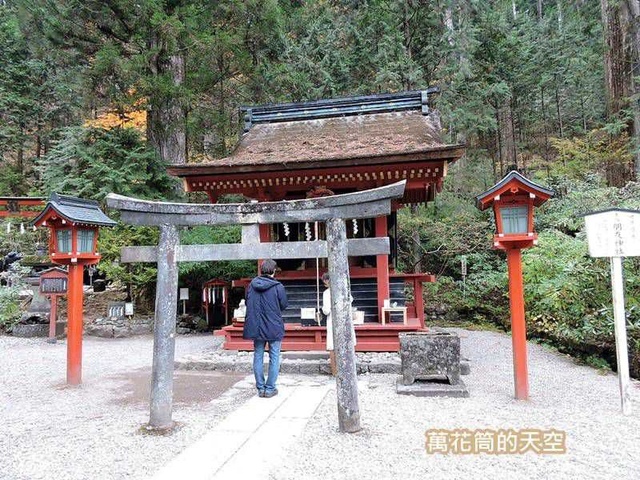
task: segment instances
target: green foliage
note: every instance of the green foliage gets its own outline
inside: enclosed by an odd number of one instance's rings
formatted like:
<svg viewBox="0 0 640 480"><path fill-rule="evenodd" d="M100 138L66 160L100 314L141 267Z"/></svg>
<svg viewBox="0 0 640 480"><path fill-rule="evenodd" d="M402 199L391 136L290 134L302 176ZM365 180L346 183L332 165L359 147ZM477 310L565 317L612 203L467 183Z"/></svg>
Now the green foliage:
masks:
<svg viewBox="0 0 640 480"><path fill-rule="evenodd" d="M596 129L581 137L567 138L554 138L550 140L557 153L555 160L548 168L548 172L552 176L586 180L598 174L610 185L618 183L618 178L612 178L612 173L617 171L624 172L630 169L632 162L631 150L628 136L625 132L614 135L609 134L603 129Z"/></svg>
<svg viewBox="0 0 640 480"><path fill-rule="evenodd" d="M540 234L539 244L537 248L526 251L524 258L525 295L530 333L569 345L594 345L611 344L613 340L613 318L608 259L594 259L588 256L586 243L583 237L573 238L557 231L549 230ZM637 306L640 301L638 261L634 259L627 259L625 267L627 293L626 297L628 321L631 328L640 328L640 313Z"/></svg>
<svg viewBox="0 0 640 480"><path fill-rule="evenodd" d="M3 256L13 251L19 252L25 256L35 256L39 253L39 249L43 249L46 255L48 255L48 231L44 229L33 230L23 218L15 217L8 217L0 225L0 256ZM24 230L21 234L21 223ZM9 231L7 229L7 224L10 224Z"/></svg>
<svg viewBox="0 0 640 480"><path fill-rule="evenodd" d="M400 266L401 271L412 271L416 260L424 271L430 271L440 275L445 274L459 279L460 255L467 255L471 268L481 271L493 269L497 263L496 253L491 250L492 227L487 213L479 212L467 196L450 192L443 192L434 206L420 207L414 213L409 209L402 209L398 214ZM414 235L417 231L419 235L419 245L416 245ZM418 259L413 255L417 247Z"/></svg>
<svg viewBox="0 0 640 480"><path fill-rule="evenodd" d="M14 285L16 286L4 286L0 287L0 330L9 330L20 320L21 314L21 304L19 294L21 289L20 286Z"/></svg>
<svg viewBox="0 0 640 480"><path fill-rule="evenodd" d="M0 196L21 196L25 194L25 186L22 173L14 165L4 165L0 167Z"/></svg>
<svg viewBox="0 0 640 480"><path fill-rule="evenodd" d="M119 263L121 248L127 246L153 246L157 245L159 238L158 228L146 227L136 227L125 225L119 223L115 228L101 228L98 243L98 250L101 255L101 260L97 267L106 274L108 278L115 282L122 288L130 283L132 290L132 295L140 300L151 301L155 292L155 286L157 275L156 265L137 263L129 265Z"/></svg>
<svg viewBox="0 0 640 480"><path fill-rule="evenodd" d="M255 261L219 261L217 262L183 262L179 264L179 269L181 281L186 284L197 286L210 279L220 279L229 280L245 277L255 276L257 265ZM199 226L186 229L181 232L181 244L187 245L210 244L239 243L241 239L241 228L238 224L231 226L219 226L215 227Z"/></svg>
<svg viewBox="0 0 640 480"><path fill-rule="evenodd" d="M15 195L25 195L29 190L34 179L32 167L34 158L41 156L47 147L51 131L77 119L74 113L78 106L78 65L70 57L51 50L41 51L42 44L30 37L30 32L25 33L23 18L15 4L22 2L1 2L0 7L0 61L0 134L0 193Z"/></svg>
<svg viewBox="0 0 640 480"><path fill-rule="evenodd" d="M31 269L23 267L18 264L13 264L11 270L2 274L3 278L9 285L0 286L0 331L4 331L11 330L14 325L17 324L21 317L23 304L20 299L20 293L24 288L23 278Z"/></svg>
<svg viewBox="0 0 640 480"><path fill-rule="evenodd" d="M552 199L540 209L536 210L536 228L540 231L547 229L557 229L569 235L576 236L584 227L583 215L591 212L613 207L632 209L640 209L640 182L630 182L624 188L608 187L603 186L600 177L596 175L591 177L586 181L576 180L569 177L560 177L550 178L548 183L556 193L556 197Z"/></svg>
<svg viewBox="0 0 640 480"><path fill-rule="evenodd" d="M39 163L44 192L57 192L102 201L109 192L143 198L165 198L169 196L174 182L166 173L166 166L142 142L139 134L135 129L118 129L82 128L75 127L62 130L60 139L50 151L45 159Z"/></svg>

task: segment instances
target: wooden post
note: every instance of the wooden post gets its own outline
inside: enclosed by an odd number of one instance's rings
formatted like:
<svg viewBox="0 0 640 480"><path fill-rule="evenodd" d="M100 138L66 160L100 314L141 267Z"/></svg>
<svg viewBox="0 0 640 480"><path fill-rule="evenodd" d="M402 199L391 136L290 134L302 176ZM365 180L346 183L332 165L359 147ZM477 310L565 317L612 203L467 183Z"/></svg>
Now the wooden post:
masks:
<svg viewBox="0 0 640 480"><path fill-rule="evenodd" d="M154 429L172 429L173 378L175 349L176 313L178 281L178 271L176 259L176 251L179 241L178 231L176 225L160 225L160 235L158 248L157 277L157 290L156 294L154 336L152 378L149 426Z"/></svg>
<svg viewBox="0 0 640 480"><path fill-rule="evenodd" d="M529 395L527 353L525 316L522 273L521 254L521 249L507 249L507 256L509 283L509 295L511 315L511 328L513 355L515 398L521 400L527 400Z"/></svg>
<svg viewBox="0 0 640 480"><path fill-rule="evenodd" d="M385 299L390 299L389 276L389 263L387 254L381 254L376 257L377 291L378 309L379 320L382 322L382 307L383 309ZM376 237L384 238L388 237L387 224L387 220L386 216L379 216L375 218L375 233Z"/></svg>
<svg viewBox="0 0 640 480"><path fill-rule="evenodd" d="M614 324L616 345L617 363L622 411L625 416L631 414L631 388L629 372L628 349L626 330L626 324L624 304L624 294L621 257L611 257L611 275L614 317Z"/></svg>
<svg viewBox="0 0 640 480"><path fill-rule="evenodd" d="M333 218L326 221L327 234L328 266L330 278L331 302L331 313L333 325L333 338L337 364L337 374L336 379L339 428L342 432L354 433L361 430L358 395L356 361L351 312L350 292L348 280L349 270L347 254L347 243L345 223L343 219Z"/></svg>
<svg viewBox="0 0 640 480"><path fill-rule="evenodd" d="M416 310L416 312L421 328L425 328L425 312L424 307L423 288L422 281L417 277L414 281L414 303Z"/></svg>
<svg viewBox="0 0 640 480"><path fill-rule="evenodd" d="M56 337L57 315L57 299L58 295L53 294L49 296L50 300L50 316L49 335L47 341L49 343L56 343Z"/></svg>
<svg viewBox="0 0 640 480"><path fill-rule="evenodd" d="M83 266L76 263L69 264L68 283L68 313L67 336L67 383L70 385L80 385L82 380L82 344L83 322Z"/></svg>

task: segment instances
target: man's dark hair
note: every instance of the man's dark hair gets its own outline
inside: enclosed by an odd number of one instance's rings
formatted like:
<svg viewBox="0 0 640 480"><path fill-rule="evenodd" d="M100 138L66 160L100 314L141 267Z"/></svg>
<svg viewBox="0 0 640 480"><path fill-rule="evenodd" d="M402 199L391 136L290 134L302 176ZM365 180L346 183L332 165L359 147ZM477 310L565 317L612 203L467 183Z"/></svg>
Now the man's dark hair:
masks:
<svg viewBox="0 0 640 480"><path fill-rule="evenodd" d="M277 269L277 265L275 261L271 259L267 259L262 262L260 270L262 276L263 275L273 275Z"/></svg>
<svg viewBox="0 0 640 480"><path fill-rule="evenodd" d="M323 282L329 282L330 280L330 276L328 272L325 272L322 276L321 278Z"/></svg>

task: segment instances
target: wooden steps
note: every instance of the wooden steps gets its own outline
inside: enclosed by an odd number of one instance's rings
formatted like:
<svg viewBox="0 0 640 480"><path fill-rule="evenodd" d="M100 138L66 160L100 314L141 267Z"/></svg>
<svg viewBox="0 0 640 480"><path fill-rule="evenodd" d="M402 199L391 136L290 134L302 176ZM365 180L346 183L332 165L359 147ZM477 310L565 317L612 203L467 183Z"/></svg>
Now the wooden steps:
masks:
<svg viewBox="0 0 640 480"><path fill-rule="evenodd" d="M356 351L367 352L399 352L399 343L398 334L402 332L409 332L418 331L422 329L417 318L410 318L406 326L399 323L383 325L375 323L369 323L355 326L357 340ZM326 349L326 327L310 327L299 324L286 323L285 328L285 335L282 347L282 351L322 351ZM242 324L235 324L214 332L214 335L225 336L224 349L231 350L253 350L253 342L242 338L243 329Z"/></svg>

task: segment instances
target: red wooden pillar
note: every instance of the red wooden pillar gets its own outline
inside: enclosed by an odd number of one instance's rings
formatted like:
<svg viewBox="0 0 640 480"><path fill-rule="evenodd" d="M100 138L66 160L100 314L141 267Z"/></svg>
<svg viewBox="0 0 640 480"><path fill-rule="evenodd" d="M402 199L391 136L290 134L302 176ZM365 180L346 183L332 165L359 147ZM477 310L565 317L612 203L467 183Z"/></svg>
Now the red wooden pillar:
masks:
<svg viewBox="0 0 640 480"><path fill-rule="evenodd" d="M68 303L67 347L67 383L71 385L81 385L82 357L83 308L83 265L73 264L69 264Z"/></svg>
<svg viewBox="0 0 640 480"><path fill-rule="evenodd" d="M268 224L259 224L259 235L260 241L261 243L270 242L271 240L271 232L270 225ZM260 265L263 259L261 259L257 261L258 274L260 274Z"/></svg>
<svg viewBox="0 0 640 480"><path fill-rule="evenodd" d="M377 295L378 305L378 313L380 321L382 321L382 309L384 305L384 300L390 298L389 279L389 261L387 253L376 256ZM386 216L375 217L375 236L384 238L388 236L387 220Z"/></svg>
<svg viewBox="0 0 640 480"><path fill-rule="evenodd" d="M525 400L529 398L526 333L522 272L521 253L520 249L515 248L507 250L507 258L509 281L509 293L511 316L511 329L513 352L515 395L516 399Z"/></svg>
<svg viewBox="0 0 640 480"><path fill-rule="evenodd" d="M420 323L421 328L425 328L424 307L423 290L423 286L422 281L418 278L414 278L414 303L416 311L416 314Z"/></svg>
<svg viewBox="0 0 640 480"><path fill-rule="evenodd" d="M49 332L48 343L56 343L56 336L57 314L57 301L58 295L53 294L49 296L50 300L50 319Z"/></svg>

